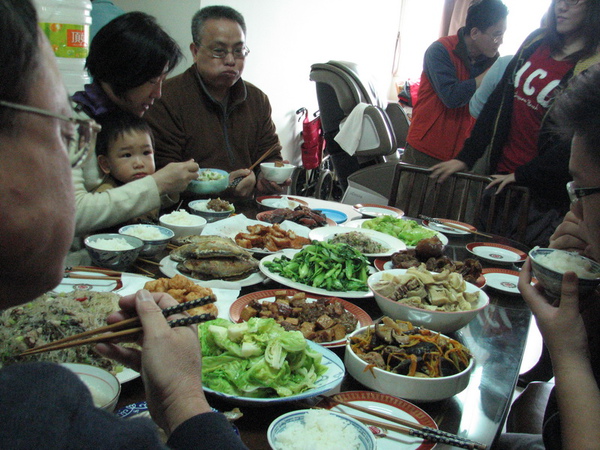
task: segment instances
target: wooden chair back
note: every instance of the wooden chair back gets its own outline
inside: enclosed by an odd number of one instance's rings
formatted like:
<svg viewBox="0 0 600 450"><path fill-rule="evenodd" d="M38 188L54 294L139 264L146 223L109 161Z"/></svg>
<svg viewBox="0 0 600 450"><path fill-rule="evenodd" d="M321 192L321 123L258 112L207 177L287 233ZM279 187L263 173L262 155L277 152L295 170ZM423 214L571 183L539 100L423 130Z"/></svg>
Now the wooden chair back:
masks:
<svg viewBox="0 0 600 450"><path fill-rule="evenodd" d="M429 168L400 162L396 166L388 205L402 209L408 217L417 217L422 214L427 216L461 221L470 223L480 228L483 223L483 231L504 235L510 234L510 226L514 221L515 209L517 213L516 235L511 236L516 240L523 241L527 225L530 200L530 193L527 187L511 184L505 187L506 195L492 196L488 208L483 208L483 196L485 188L492 179L490 177L463 172L458 172L449 177L443 184L439 184L433 179L429 178L430 172Z"/></svg>

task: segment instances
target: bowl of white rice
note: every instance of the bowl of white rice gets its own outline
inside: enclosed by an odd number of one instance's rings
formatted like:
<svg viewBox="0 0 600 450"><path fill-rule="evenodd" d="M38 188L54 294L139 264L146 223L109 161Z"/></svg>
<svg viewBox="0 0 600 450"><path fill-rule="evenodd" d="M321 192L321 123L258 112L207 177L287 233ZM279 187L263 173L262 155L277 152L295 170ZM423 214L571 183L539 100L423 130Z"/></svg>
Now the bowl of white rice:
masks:
<svg viewBox="0 0 600 450"><path fill-rule="evenodd" d="M198 215L191 214L184 210L178 210L161 216L160 215L159 222L161 226L171 229L174 233L174 238L193 235L200 235L207 222L205 218Z"/></svg>
<svg viewBox="0 0 600 450"><path fill-rule="evenodd" d="M118 401L121 391L121 385L116 376L104 369L87 364L73 363L62 363L61 365L75 373L88 388L91 394L95 406L112 413Z"/></svg>
<svg viewBox="0 0 600 450"><path fill-rule="evenodd" d="M112 233L104 233L100 234L92 235L84 239L84 244L91 259L93 264L99 267L120 271L123 271L130 267L137 258L144 246L144 242L140 239L136 237Z"/></svg>
<svg viewBox="0 0 600 450"><path fill-rule="evenodd" d="M147 224L137 224L133 225L128 225L124 226L119 229L119 234L124 235L133 236L143 241L144 245L140 253L141 256L154 256L156 255L165 249L170 239L174 237L174 232L168 228L162 226Z"/></svg>
<svg viewBox="0 0 600 450"><path fill-rule="evenodd" d="M377 448L375 437L364 424L355 419L344 414L326 410L309 409L294 411L284 414L273 421L267 431L268 442L273 450L298 450L302 449L321 450L368 450Z"/></svg>
<svg viewBox="0 0 600 450"><path fill-rule="evenodd" d="M590 259L576 253L555 249L536 247L529 252L529 256L532 262L532 267L533 273L548 295L555 298L560 297L563 276L565 272L570 271L575 272L579 279L578 287L580 296L585 296L592 292L600 283L600 264Z"/></svg>

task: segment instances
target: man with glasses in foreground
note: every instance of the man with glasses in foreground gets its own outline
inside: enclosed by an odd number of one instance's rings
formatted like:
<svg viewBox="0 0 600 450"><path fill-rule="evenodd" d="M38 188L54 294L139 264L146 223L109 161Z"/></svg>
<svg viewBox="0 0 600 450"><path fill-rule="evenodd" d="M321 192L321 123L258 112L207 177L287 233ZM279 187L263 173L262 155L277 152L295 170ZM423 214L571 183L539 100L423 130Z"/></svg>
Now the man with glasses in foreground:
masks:
<svg viewBox="0 0 600 450"><path fill-rule="evenodd" d="M546 449L585 449L598 448L600 437L600 297L598 290L586 298L578 296L578 280L574 271L563 274L561 299L556 302L548 298L541 287L531 285L532 274L531 262L527 259L520 274L519 289L533 313L550 355L555 378L555 386L546 407L542 439ZM566 186L571 200L571 209L550 239L550 247L578 252L596 261L600 260L600 65L596 65L576 77L567 89L555 102L552 117L561 127L564 137L571 140L569 167L573 180ZM531 435L506 435L501 437L499 449L508 448L512 449L521 448L516 442L526 443ZM542 448L529 443L528 449Z"/></svg>
<svg viewBox="0 0 600 450"><path fill-rule="evenodd" d="M0 169L0 311L31 301L58 285L64 274L63 262L74 235L75 201L70 171L86 157L98 127L93 122L74 119L52 49L38 24L35 8L30 0L0 0ZM96 345L98 352L140 372L144 384L149 410L154 420L169 436L168 448L245 448L223 415L212 412L203 392L201 377L201 355L196 326L171 328L160 310L178 303L167 294L153 294L141 289L137 294L124 297L118 303L123 310L110 316L108 322L114 322L136 315L140 318L144 335L137 341L142 350L122 347L116 343ZM55 363L23 361L0 368L0 449L42 448L46 449L93 448L164 449L153 423L147 419L126 420L94 406L91 393L75 373ZM168 318L173 319L185 317L180 314Z"/></svg>
<svg viewBox="0 0 600 450"><path fill-rule="evenodd" d="M243 16L234 9L224 6L210 6L197 11L192 20L192 33L193 43L189 45L194 58L194 64L184 73L166 81L163 87L163 96L145 116L153 129L156 143L156 163L159 168L171 162L183 161L192 158L203 168L218 168L230 172L230 186L226 195L241 197L251 196L255 190L260 193L278 193L292 181L288 180L281 186L265 180L257 168L255 173L247 169L272 147L276 148L265 161L281 160L281 148L271 116L271 107L267 96L253 85L241 79L245 63L249 50L245 44L246 28ZM244 177L238 185L232 181L239 177Z"/></svg>

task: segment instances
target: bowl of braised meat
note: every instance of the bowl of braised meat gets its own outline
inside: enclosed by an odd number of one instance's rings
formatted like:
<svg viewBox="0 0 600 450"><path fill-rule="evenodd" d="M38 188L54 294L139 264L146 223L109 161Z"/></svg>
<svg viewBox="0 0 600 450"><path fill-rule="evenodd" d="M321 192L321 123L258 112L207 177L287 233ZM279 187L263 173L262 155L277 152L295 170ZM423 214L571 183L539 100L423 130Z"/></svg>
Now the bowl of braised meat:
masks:
<svg viewBox="0 0 600 450"><path fill-rule="evenodd" d="M227 201L219 198L203 200L196 200L189 203L188 205L193 214L200 216L206 219L208 223L214 222L228 217L236 211L234 205Z"/></svg>
<svg viewBox="0 0 600 450"><path fill-rule="evenodd" d="M376 391L413 401L426 402L438 401L452 397L465 389L469 382L470 375L474 366L474 360L469 350L459 342L444 335L424 328L417 327L409 322L394 320L384 316L373 325L362 328L351 334L348 338L345 350L344 364L350 375L365 386Z"/></svg>

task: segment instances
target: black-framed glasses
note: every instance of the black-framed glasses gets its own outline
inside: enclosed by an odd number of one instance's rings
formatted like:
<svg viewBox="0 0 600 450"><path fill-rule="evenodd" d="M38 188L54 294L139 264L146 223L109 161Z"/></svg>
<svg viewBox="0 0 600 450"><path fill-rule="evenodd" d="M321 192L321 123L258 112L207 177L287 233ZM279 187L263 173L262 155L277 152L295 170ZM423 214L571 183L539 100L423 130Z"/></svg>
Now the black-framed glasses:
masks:
<svg viewBox="0 0 600 450"><path fill-rule="evenodd" d="M579 199L586 196L598 193L600 193L600 186L596 187L584 188L578 188L574 186L574 182L572 181L566 184L567 191L571 202L575 202Z"/></svg>
<svg viewBox="0 0 600 450"><path fill-rule="evenodd" d="M72 133L69 133L67 145L68 149L70 163L73 168L79 166L87 157L91 150L95 148L95 144L97 133L101 130L101 126L92 119L82 119L63 115L53 112L31 106L14 103L0 100L0 106L10 108L21 111L59 119L70 123L73 127Z"/></svg>
<svg viewBox="0 0 600 450"><path fill-rule="evenodd" d="M218 59L223 59L227 57L227 55L231 53L235 59L243 59L247 57L250 52L249 48L245 46L239 48L235 48L231 50L224 48L220 47L210 48L202 44L198 44L199 47L203 47L208 49L211 53L211 57Z"/></svg>

